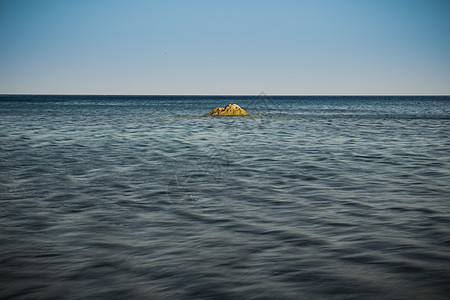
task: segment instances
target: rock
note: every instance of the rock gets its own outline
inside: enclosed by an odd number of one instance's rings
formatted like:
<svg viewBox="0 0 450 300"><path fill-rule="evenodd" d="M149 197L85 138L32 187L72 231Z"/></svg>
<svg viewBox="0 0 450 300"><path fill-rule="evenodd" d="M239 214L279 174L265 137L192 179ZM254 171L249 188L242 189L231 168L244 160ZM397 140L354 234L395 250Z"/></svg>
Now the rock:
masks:
<svg viewBox="0 0 450 300"><path fill-rule="evenodd" d="M205 115L208 116L210 115L213 116L237 116L248 115L248 113L243 109L236 104L230 104L224 107L218 107Z"/></svg>

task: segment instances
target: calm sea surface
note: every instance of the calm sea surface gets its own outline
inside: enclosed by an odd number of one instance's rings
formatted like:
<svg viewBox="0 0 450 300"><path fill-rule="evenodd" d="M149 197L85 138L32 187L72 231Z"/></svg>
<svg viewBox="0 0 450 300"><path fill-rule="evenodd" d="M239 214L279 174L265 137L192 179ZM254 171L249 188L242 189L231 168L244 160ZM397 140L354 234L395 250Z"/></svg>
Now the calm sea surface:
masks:
<svg viewBox="0 0 450 300"><path fill-rule="evenodd" d="M5 299L447 299L450 295L450 97L308 97L138 96L3 96L0 101L0 298ZM235 102L253 115L246 117L203 117L209 110Z"/></svg>

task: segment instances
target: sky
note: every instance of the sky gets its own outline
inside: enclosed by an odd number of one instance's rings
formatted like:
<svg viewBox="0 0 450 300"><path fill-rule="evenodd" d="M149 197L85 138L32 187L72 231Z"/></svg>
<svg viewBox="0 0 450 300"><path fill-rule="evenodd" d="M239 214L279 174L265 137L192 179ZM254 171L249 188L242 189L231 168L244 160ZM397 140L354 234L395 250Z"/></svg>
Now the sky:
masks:
<svg viewBox="0 0 450 300"><path fill-rule="evenodd" d="M0 0L0 94L138 94L145 95L186 94L207 95L211 94L252 95L263 93L271 95L450 95L450 0L277 0L230 0L224 1L204 0Z"/></svg>

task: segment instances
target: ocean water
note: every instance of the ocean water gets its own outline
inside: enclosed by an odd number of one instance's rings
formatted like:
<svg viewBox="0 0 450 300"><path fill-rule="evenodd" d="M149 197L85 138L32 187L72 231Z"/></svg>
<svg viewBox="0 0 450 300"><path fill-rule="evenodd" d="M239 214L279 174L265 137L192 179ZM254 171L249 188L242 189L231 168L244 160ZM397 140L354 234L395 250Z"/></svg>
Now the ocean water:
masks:
<svg viewBox="0 0 450 300"><path fill-rule="evenodd" d="M448 299L450 292L450 97L270 97L263 94L257 96L0 96L0 298L5 299ZM202 117L211 109L234 102L252 114L247 117Z"/></svg>

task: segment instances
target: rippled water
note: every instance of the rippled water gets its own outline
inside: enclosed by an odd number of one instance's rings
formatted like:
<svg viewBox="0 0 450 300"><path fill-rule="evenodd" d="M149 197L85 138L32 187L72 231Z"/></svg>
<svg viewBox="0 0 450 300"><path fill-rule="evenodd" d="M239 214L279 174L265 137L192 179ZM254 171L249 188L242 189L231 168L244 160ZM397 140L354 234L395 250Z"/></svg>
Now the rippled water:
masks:
<svg viewBox="0 0 450 300"><path fill-rule="evenodd" d="M203 299L449 299L450 285L450 97L269 97L261 95L257 97L211 97L11 96L0 96L0 265L1 275L0 298L29 299ZM249 111L250 117L202 117L209 109L235 102Z"/></svg>

